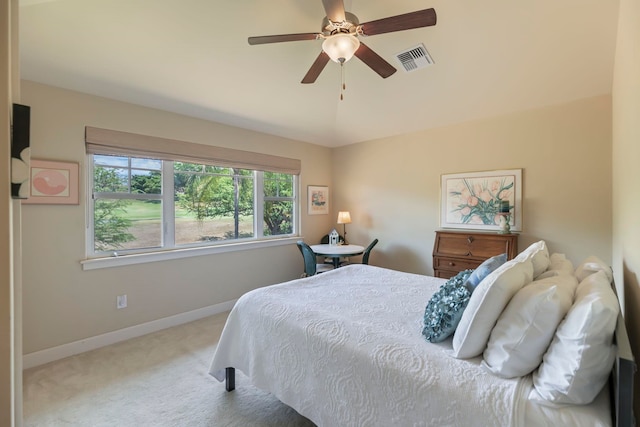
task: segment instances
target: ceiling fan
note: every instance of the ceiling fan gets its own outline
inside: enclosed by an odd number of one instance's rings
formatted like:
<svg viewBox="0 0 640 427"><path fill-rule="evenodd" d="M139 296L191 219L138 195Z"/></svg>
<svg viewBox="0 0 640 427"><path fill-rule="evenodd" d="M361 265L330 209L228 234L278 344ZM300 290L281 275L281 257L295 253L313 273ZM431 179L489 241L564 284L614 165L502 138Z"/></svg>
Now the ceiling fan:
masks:
<svg viewBox="0 0 640 427"><path fill-rule="evenodd" d="M247 42L251 45L295 41L323 39L322 50L303 79L301 83L314 83L330 59L342 65L354 55L385 79L397 71L394 67L358 39L359 36L368 36L436 25L436 15L435 10L431 8L372 21L360 24L358 18L354 14L345 11L343 0L322 0L326 15L322 22L321 33L305 33L249 37Z"/></svg>

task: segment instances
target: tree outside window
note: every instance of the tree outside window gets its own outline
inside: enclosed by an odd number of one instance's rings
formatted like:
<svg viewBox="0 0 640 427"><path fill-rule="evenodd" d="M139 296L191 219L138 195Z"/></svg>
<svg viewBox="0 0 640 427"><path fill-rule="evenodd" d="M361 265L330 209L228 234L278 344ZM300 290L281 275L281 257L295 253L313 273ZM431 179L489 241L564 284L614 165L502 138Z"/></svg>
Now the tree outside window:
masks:
<svg viewBox="0 0 640 427"><path fill-rule="evenodd" d="M142 251L211 244L215 242L264 238L293 234L295 221L295 176L290 174L256 171L193 163L96 154L92 156L93 178L91 205L93 212L93 242L92 253ZM254 217L261 212L264 221L255 221Z"/></svg>

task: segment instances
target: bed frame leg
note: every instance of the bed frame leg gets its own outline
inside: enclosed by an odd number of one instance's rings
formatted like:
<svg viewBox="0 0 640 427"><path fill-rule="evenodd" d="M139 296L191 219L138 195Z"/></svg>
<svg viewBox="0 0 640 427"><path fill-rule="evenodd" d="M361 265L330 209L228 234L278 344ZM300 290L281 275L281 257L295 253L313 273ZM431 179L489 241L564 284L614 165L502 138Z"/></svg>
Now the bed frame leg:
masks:
<svg viewBox="0 0 640 427"><path fill-rule="evenodd" d="M227 392L233 391L235 388L235 368L231 367L227 367L226 370L225 384Z"/></svg>

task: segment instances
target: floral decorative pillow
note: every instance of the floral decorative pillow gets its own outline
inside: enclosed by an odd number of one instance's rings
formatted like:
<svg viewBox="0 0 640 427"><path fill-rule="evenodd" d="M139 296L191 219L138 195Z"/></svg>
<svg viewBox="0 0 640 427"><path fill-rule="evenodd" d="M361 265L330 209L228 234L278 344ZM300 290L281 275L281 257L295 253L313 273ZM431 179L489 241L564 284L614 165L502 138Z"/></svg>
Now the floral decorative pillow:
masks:
<svg viewBox="0 0 640 427"><path fill-rule="evenodd" d="M431 298L426 307L424 317L424 325L422 333L428 341L433 343L442 341L454 333L471 296L471 292L465 287L465 282L474 270L465 270L451 278L434 293Z"/></svg>

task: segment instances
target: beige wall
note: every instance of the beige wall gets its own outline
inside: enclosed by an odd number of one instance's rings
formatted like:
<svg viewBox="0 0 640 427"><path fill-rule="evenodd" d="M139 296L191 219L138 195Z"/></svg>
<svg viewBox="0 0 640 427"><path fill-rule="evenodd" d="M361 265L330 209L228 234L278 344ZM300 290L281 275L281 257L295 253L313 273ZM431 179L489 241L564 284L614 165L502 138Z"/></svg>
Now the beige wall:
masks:
<svg viewBox="0 0 640 427"><path fill-rule="evenodd" d="M251 289L299 277L303 264L295 244L270 248L87 271L83 271L79 262L85 257L85 194L81 193L80 206L50 205L26 205L22 206L24 266L24 353L29 353L146 322L232 300ZM81 189L85 188L84 126L87 125L297 158L302 160L301 189L303 205L302 230L304 237L314 242L330 227L329 216L307 216L305 203L307 184L331 184L330 169L330 149L160 111L23 81L22 98L24 103L31 106L32 115L31 142L33 158L79 162L81 166ZM116 295L128 295L128 309L115 310Z"/></svg>
<svg viewBox="0 0 640 427"><path fill-rule="evenodd" d="M636 0L620 0L618 36L614 75L613 96L613 264L617 286L624 286L625 320L629 330L632 349L637 360L640 356L640 224L639 216L640 208L640 27L640 3ZM636 374L634 397L634 409L636 416L640 416L640 380Z"/></svg>
<svg viewBox="0 0 640 427"><path fill-rule="evenodd" d="M377 237L381 241L372 254L371 263L418 273L432 273L432 252L435 230L439 229L440 174L498 169L523 168L523 230L519 239L519 249L539 239L546 240L551 251L565 253L575 264L594 253L607 262L611 261L611 101L608 95L576 102L406 135L342 147L334 150L332 158L335 209L351 210L353 223L349 225L350 241L365 243Z"/></svg>

